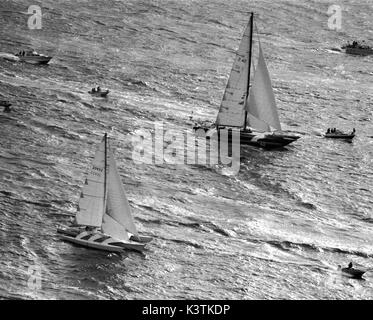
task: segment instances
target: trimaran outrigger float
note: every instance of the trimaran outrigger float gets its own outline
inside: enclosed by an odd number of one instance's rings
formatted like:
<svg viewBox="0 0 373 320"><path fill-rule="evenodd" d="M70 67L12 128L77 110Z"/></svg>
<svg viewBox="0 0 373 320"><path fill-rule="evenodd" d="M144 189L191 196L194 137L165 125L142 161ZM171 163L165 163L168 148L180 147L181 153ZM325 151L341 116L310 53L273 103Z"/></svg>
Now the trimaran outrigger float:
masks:
<svg viewBox="0 0 373 320"><path fill-rule="evenodd" d="M251 67L252 62L254 14L252 12L250 20L244 32L230 75L215 124L211 126L194 126L194 130L203 129L211 137L217 133L219 138L222 129L228 129L228 141L232 141L232 129L238 129L240 133L240 145L251 145L268 149L279 148L283 147L299 139L301 137L291 134L287 134L282 131L270 78L269 74L260 43L259 44L259 55L257 65L254 74L252 86L250 85Z"/></svg>
<svg viewBox="0 0 373 320"><path fill-rule="evenodd" d="M83 187L75 219L74 225L68 228L59 228L57 231L62 239L76 244L96 249L114 252L122 252L127 249L128 250L144 251L146 243L151 241L152 237L142 236L139 235L133 220L130 207L124 191L120 176L117 168L113 153L108 144L106 133L97 150L90 171Z"/></svg>

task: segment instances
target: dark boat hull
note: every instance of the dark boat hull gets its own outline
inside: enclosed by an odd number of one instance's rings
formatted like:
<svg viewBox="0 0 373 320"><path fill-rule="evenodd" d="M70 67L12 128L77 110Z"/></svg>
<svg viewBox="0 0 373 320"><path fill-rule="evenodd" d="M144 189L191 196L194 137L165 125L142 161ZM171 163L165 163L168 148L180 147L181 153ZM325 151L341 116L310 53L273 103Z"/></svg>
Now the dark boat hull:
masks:
<svg viewBox="0 0 373 320"><path fill-rule="evenodd" d="M252 132L248 130L240 130L240 145L252 146L265 149L277 149L282 148L299 139L300 137L298 136L279 133L257 134ZM232 129L228 127L228 144L232 144ZM220 142L220 134L221 130L226 130L224 129L218 129L218 132L215 131L214 134L210 136L206 136L206 138L213 138L216 133ZM212 128L194 127L194 130L202 129L206 132Z"/></svg>
<svg viewBox="0 0 373 320"><path fill-rule="evenodd" d="M18 56L20 61L23 62L32 64L45 65L49 63L52 58L53 57L43 56Z"/></svg>
<svg viewBox="0 0 373 320"><path fill-rule="evenodd" d="M244 132L240 132L240 141L241 145L249 145L266 149L277 149L282 148L299 139L299 136L280 134L268 134L261 138L256 139L257 135L250 133Z"/></svg>
<svg viewBox="0 0 373 320"><path fill-rule="evenodd" d="M94 96L99 97L106 97L108 95L109 91L110 90L106 90L106 91L99 92L95 92L89 91L88 93Z"/></svg>
<svg viewBox="0 0 373 320"><path fill-rule="evenodd" d="M338 139L343 139L352 140L355 136L355 134L325 134L325 138Z"/></svg>
<svg viewBox="0 0 373 320"><path fill-rule="evenodd" d="M346 275L355 279L362 279L363 274L364 276L365 271L352 268L342 268L342 272Z"/></svg>
<svg viewBox="0 0 373 320"><path fill-rule="evenodd" d="M364 56L373 55L373 48L348 48L348 46L345 50L347 54L357 55Z"/></svg>

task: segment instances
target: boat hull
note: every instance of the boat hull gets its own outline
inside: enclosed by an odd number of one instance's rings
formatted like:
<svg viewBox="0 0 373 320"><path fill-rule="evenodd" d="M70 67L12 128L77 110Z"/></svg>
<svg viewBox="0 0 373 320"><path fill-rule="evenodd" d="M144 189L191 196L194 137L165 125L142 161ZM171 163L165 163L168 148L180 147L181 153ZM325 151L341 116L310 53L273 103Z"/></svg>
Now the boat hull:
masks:
<svg viewBox="0 0 373 320"><path fill-rule="evenodd" d="M365 271L360 270L352 268L342 268L342 273L346 275L355 279L362 279L363 274L364 276Z"/></svg>
<svg viewBox="0 0 373 320"><path fill-rule="evenodd" d="M249 145L266 149L277 149L282 148L299 139L301 137L292 135L280 134L266 134L263 138L259 137L255 134L242 132L240 134L240 141L241 145Z"/></svg>
<svg viewBox="0 0 373 320"><path fill-rule="evenodd" d="M92 95L92 96L101 97L106 97L108 95L109 91L110 90L107 90L103 92L95 92L89 91L88 93Z"/></svg>
<svg viewBox="0 0 373 320"><path fill-rule="evenodd" d="M352 140L355 136L355 134L325 134L325 138L337 139L341 139Z"/></svg>
<svg viewBox="0 0 373 320"><path fill-rule="evenodd" d="M243 146L247 145L265 149L277 149L282 148L299 139L300 137L295 135L291 135L279 133L270 133L264 134L260 133L255 133L248 130L240 130L240 145ZM212 139L217 132L218 141L220 141L221 130L226 130L224 129L214 129L213 133L207 134L205 138ZM228 127L228 144L231 145L232 143L232 129ZM206 132L204 133L211 132L211 128L201 127L194 127L194 131L201 129Z"/></svg>
<svg viewBox="0 0 373 320"><path fill-rule="evenodd" d="M347 54L356 55L364 56L373 55L373 48L346 48L345 50Z"/></svg>
<svg viewBox="0 0 373 320"><path fill-rule="evenodd" d="M145 244L132 241L124 241L113 238L100 232L93 232L89 233L84 231L82 232L78 229L57 229L57 232L61 238L63 240L86 247L111 252L123 252L127 250L132 250L136 251L141 252L145 250Z"/></svg>
<svg viewBox="0 0 373 320"><path fill-rule="evenodd" d="M77 238L65 235L60 235L60 238L63 240L82 246L99 250L104 251L112 252L121 253L124 251L122 247L115 246L102 244L99 244L85 240L77 239Z"/></svg>
<svg viewBox="0 0 373 320"><path fill-rule="evenodd" d="M19 60L22 62L33 64L48 64L52 57L42 56L18 56Z"/></svg>

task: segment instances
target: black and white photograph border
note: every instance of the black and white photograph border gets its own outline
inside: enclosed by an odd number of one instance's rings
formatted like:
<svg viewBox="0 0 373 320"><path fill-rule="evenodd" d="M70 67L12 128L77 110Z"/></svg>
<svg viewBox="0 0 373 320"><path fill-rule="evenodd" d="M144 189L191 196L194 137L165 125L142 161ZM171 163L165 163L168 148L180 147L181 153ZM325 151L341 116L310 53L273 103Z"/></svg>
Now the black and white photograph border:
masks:
<svg viewBox="0 0 373 320"><path fill-rule="evenodd" d="M369 0L310 1L218 0L1 0L0 8L0 298L4 300L141 300L136 312L142 316L233 315L233 300L373 300L373 123L373 2ZM176 300L197 302L184 305L165 304Z"/></svg>

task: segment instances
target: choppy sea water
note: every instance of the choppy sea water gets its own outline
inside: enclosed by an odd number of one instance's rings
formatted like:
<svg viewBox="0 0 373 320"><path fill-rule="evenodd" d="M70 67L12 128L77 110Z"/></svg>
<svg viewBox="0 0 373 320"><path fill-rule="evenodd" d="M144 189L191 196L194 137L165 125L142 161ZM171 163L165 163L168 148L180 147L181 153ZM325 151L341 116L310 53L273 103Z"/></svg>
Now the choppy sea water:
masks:
<svg viewBox="0 0 373 320"><path fill-rule="evenodd" d="M0 114L0 294L1 298L47 299L373 299L373 272L368 270L362 282L342 277L336 267L351 262L369 269L373 268L373 199L372 195L373 113L373 57L355 57L331 50L346 42L361 38L373 43L372 19L373 7L370 0L338 1L342 8L342 31L328 29L328 1L237 1L208 0L100 1L96 0L36 1L19 0L0 2L0 51L4 54L30 48L55 56L48 66L36 66L0 59L0 100L10 100L15 108L11 114ZM206 165L138 164L132 160L132 140L137 130L154 130L154 124L162 122L166 128L185 130L191 127L195 119L214 122L238 45L251 10L257 14L256 22L272 79L283 128L300 134L302 138L283 151L265 151L249 147L241 151L241 166L238 175L222 175L219 167ZM56 234L56 225L67 225L74 216L84 178L96 147L104 132L108 132L138 229L155 237L145 256L130 253L127 258L77 247L60 241ZM357 136L352 143L324 140L321 135L330 126L348 131L356 127ZM29 30L27 10L30 5L39 5L43 11L42 30ZM108 99L93 98L86 92L96 85L111 89ZM35 270L41 273L41 288L31 280Z"/></svg>

